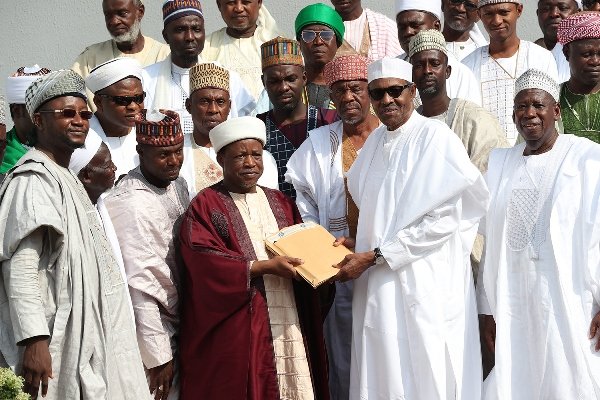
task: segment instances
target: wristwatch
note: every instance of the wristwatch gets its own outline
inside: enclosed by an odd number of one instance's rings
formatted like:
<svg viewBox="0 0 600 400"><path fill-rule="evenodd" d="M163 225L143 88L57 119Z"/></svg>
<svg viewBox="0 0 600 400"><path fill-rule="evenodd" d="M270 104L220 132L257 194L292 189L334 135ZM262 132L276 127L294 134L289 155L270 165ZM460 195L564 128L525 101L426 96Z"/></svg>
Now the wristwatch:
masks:
<svg viewBox="0 0 600 400"><path fill-rule="evenodd" d="M375 263L376 265L380 265L384 263L385 262L385 258L383 256L379 247L378 247L373 250L375 255Z"/></svg>

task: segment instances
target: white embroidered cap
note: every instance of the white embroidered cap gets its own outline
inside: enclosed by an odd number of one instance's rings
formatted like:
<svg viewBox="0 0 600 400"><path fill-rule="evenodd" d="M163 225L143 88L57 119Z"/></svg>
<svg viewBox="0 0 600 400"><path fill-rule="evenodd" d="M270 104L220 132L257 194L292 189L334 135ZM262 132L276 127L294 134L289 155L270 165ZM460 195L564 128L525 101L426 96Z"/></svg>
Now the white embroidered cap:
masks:
<svg viewBox="0 0 600 400"><path fill-rule="evenodd" d="M411 38L409 45L409 58L412 58L413 55L422 51L429 50L438 50L442 52L447 55L448 53L445 39L442 33L436 29L427 30L421 31Z"/></svg>
<svg viewBox="0 0 600 400"><path fill-rule="evenodd" d="M396 15L404 11L416 10L417 11L424 11L436 16L438 20L442 20L441 0L396 0Z"/></svg>
<svg viewBox="0 0 600 400"><path fill-rule="evenodd" d="M412 82L412 65L402 59L386 57L385 58L372 62L368 67L368 81L369 83L377 79L388 78L397 78L405 80L408 82Z"/></svg>
<svg viewBox="0 0 600 400"><path fill-rule="evenodd" d="M540 89L545 91L553 97L555 101L559 102L560 94L560 88L558 83L553 78L543 71L535 69L530 69L521 75L515 82L515 96L523 90L532 89Z"/></svg>
<svg viewBox="0 0 600 400"><path fill-rule="evenodd" d="M520 0L479 0L478 8L480 9L481 8L487 5L493 4L506 3L511 3L522 4L524 3Z"/></svg>

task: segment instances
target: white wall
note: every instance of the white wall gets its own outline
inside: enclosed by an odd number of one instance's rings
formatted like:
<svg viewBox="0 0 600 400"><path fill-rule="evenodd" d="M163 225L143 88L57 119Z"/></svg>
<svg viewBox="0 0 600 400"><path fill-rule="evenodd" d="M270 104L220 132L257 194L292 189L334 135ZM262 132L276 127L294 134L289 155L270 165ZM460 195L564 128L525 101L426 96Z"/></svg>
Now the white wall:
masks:
<svg viewBox="0 0 600 400"><path fill-rule="evenodd" d="M4 91L5 77L21 66L37 64L53 69L68 68L76 57L87 45L108 39L101 8L102 0L0 0L0 87L0 91ZM283 31L292 36L295 17L300 9L318 1L298 0L263 0ZM146 12L141 29L145 34L161 40L162 18L161 12L162 0L145 0ZM540 36L534 6L537 2L529 0L519 26L521 38L534 40ZM208 33L225 26L216 7L216 0L203 3L206 31ZM379 11L391 17L394 13L394 0L363 0L363 6Z"/></svg>

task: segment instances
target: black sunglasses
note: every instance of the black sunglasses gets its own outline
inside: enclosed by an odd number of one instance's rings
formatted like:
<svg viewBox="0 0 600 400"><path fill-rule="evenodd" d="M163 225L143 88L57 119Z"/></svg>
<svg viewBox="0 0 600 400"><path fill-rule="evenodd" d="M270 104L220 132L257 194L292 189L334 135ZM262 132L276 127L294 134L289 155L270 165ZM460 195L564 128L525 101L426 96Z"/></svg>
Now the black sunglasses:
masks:
<svg viewBox="0 0 600 400"><path fill-rule="evenodd" d="M406 88L412 87L412 83L410 83L405 85L399 86L398 85L385 88L369 89L369 94L372 99L378 101L382 99L386 93L393 98L398 98Z"/></svg>
<svg viewBox="0 0 600 400"><path fill-rule="evenodd" d="M315 31L313 30L302 30L301 35L302 40L306 43L310 43L314 41L318 35L322 41L327 42L331 41L335 36L335 32L332 30Z"/></svg>
<svg viewBox="0 0 600 400"><path fill-rule="evenodd" d="M474 11L478 9L478 5L475 4L466 0L450 0L450 3L454 5L457 5L464 4L465 9L469 11Z"/></svg>
<svg viewBox="0 0 600 400"><path fill-rule="evenodd" d="M146 94L145 92L141 92L143 93L138 95L132 96L116 96L105 94L96 94L99 96L111 99L116 105L123 106L127 106L133 102L139 105L142 104L145 98Z"/></svg>
<svg viewBox="0 0 600 400"><path fill-rule="evenodd" d="M66 109L54 110L41 110L37 112L42 113L47 113L62 114L62 117L67 118L74 118L78 113L82 119L88 120L92 118L93 114L93 112L86 110L79 111L79 112L74 109L64 108Z"/></svg>

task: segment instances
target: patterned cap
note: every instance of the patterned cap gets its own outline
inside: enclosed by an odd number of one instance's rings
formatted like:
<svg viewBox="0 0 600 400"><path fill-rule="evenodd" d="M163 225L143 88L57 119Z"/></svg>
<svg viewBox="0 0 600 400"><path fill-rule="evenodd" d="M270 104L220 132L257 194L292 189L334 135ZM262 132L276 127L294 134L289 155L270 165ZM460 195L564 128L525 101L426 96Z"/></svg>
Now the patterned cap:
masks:
<svg viewBox="0 0 600 400"><path fill-rule="evenodd" d="M70 70L57 70L49 73L35 80L28 88L25 95L25 102L26 108L31 117L45 103L53 99L64 96L74 96L86 99L84 92L85 90L85 84L83 78L78 74Z"/></svg>
<svg viewBox="0 0 600 400"><path fill-rule="evenodd" d="M25 104L25 93L30 84L32 83L41 76L45 75L51 72L49 68L41 68L37 64L31 67L21 67L17 69L17 71L7 78L6 85L6 96L9 104Z"/></svg>
<svg viewBox="0 0 600 400"><path fill-rule="evenodd" d="M229 92L230 86L230 75L228 70L213 63L202 63L194 66L190 69L189 76L190 95L197 90L205 88L217 88Z"/></svg>
<svg viewBox="0 0 600 400"><path fill-rule="evenodd" d="M0 125L6 125L5 110L6 105L4 96L2 95L0 95Z"/></svg>
<svg viewBox="0 0 600 400"><path fill-rule="evenodd" d="M202 8L199 0L166 0L163 4L162 9L163 17L163 21L164 27L170 22L179 18L191 15L196 15L203 18Z"/></svg>
<svg viewBox="0 0 600 400"><path fill-rule="evenodd" d="M407 11L421 11L426 12L435 16L438 20L442 20L441 0L396 0L396 15L402 12Z"/></svg>
<svg viewBox="0 0 600 400"><path fill-rule="evenodd" d="M303 58L301 52L299 44L296 40L281 37L277 37L262 44L260 48L261 52L262 68L263 72L267 68L276 65L295 65L304 66Z"/></svg>
<svg viewBox="0 0 600 400"><path fill-rule="evenodd" d="M505 3L509 3L522 4L522 0L479 0L478 8L480 9L481 8L487 5L494 4Z"/></svg>
<svg viewBox="0 0 600 400"><path fill-rule="evenodd" d="M179 144L184 141L184 136L181 128L179 115L175 112L170 110L153 110L149 112L145 108L136 118L136 139L139 144L161 147L165 147Z"/></svg>
<svg viewBox="0 0 600 400"><path fill-rule="evenodd" d="M345 31L345 27L342 18L333 8L321 3L316 3L305 7L299 12L295 20L295 31L298 41L302 30L306 26L314 24L324 25L332 29L335 33L338 44L342 44Z"/></svg>
<svg viewBox="0 0 600 400"><path fill-rule="evenodd" d="M559 24L557 33L558 41L563 45L567 44L573 41L587 39L596 39L600 38L600 12L590 11L585 11L574 14L562 20Z"/></svg>
<svg viewBox="0 0 600 400"><path fill-rule="evenodd" d="M422 51L429 50L438 50L442 52L447 55L448 53L446 46L446 42L443 35L440 31L433 29L421 31L411 38L409 45L409 58L412 58L413 55Z"/></svg>
<svg viewBox="0 0 600 400"><path fill-rule="evenodd" d="M361 80L368 81L368 63L367 59L359 55L345 55L336 57L324 66L324 74L327 85L330 86L339 81L356 81Z"/></svg>
<svg viewBox="0 0 600 400"><path fill-rule="evenodd" d="M532 89L540 89L545 91L553 97L555 101L559 102L560 90L559 85L553 78L543 71L535 69L530 69L521 75L515 82L515 96L523 90Z"/></svg>

